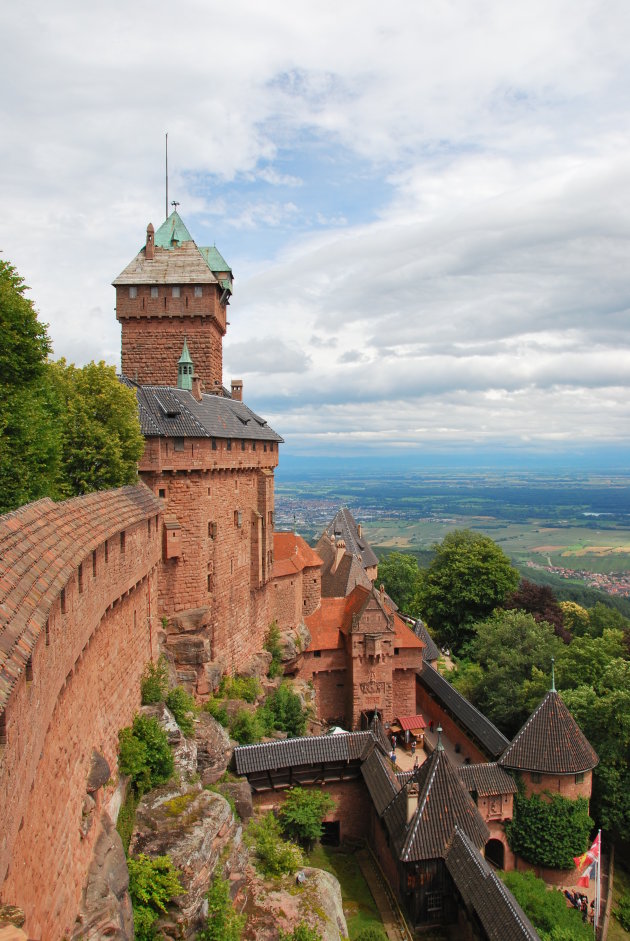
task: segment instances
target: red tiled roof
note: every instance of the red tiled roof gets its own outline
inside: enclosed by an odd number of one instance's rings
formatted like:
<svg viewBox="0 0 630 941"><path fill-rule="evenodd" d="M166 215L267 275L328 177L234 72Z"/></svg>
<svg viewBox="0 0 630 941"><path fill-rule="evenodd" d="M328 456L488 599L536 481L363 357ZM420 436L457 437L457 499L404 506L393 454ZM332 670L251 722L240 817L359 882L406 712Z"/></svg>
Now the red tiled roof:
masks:
<svg viewBox="0 0 630 941"><path fill-rule="evenodd" d="M12 689L25 666L41 631L44 627L52 604L80 562L108 538L124 529L161 512L162 504L147 487L141 485L90 494L59 503L46 498L18 509L0 518L0 712L4 709Z"/></svg>
<svg viewBox="0 0 630 941"><path fill-rule="evenodd" d="M412 716L398 716L396 721L398 722L402 731L412 731L419 729L426 728L426 723L422 715L416 715Z"/></svg>
<svg viewBox="0 0 630 941"><path fill-rule="evenodd" d="M336 649L344 647L343 636L339 628L344 616L345 598L326 598L321 600L320 607L311 615L305 618L305 622L311 635L311 642L308 647L309 651L315 650Z"/></svg>
<svg viewBox="0 0 630 941"><path fill-rule="evenodd" d="M316 552L307 544L303 538L292 532L274 532L273 545L274 559L272 577L280 577L301 572L305 567L321 567L322 561Z"/></svg>

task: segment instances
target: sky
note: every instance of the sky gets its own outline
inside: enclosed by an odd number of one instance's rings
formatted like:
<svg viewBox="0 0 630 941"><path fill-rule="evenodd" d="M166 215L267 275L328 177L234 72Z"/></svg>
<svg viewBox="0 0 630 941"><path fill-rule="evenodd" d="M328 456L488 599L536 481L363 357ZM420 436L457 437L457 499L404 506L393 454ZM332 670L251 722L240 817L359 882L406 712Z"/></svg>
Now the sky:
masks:
<svg viewBox="0 0 630 941"><path fill-rule="evenodd" d="M120 329L115 319L112 281L142 247L149 220L157 227L165 218L165 132L169 135L169 195L198 245L216 244L235 272L235 285L224 348L224 380L243 378L245 401L286 438L286 452L297 457L386 454L405 462L427 454L511 455L612 455L624 462L630 425L630 3L618 0L462 0L378 2L200 0L105 2L22 0L3 9L2 95L0 99L0 256L17 266L50 333L56 355L81 364L93 359L119 365Z"/></svg>

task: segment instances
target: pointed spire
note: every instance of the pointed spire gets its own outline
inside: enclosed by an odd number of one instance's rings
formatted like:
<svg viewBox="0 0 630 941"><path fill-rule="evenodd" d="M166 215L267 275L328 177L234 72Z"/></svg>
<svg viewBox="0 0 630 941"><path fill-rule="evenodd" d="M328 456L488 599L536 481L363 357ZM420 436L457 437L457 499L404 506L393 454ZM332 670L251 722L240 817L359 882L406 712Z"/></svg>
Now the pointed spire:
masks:
<svg viewBox="0 0 630 941"><path fill-rule="evenodd" d="M555 658L553 657L551 658L552 674L552 681L551 692L556 692L555 685Z"/></svg>
<svg viewBox="0 0 630 941"><path fill-rule="evenodd" d="M436 751L444 751L444 747L441 742L442 728L440 724L437 729L437 738Z"/></svg>
<svg viewBox="0 0 630 941"><path fill-rule="evenodd" d="M192 391L193 363L187 344L187 340L185 337L182 353L178 362L178 368L177 389Z"/></svg>

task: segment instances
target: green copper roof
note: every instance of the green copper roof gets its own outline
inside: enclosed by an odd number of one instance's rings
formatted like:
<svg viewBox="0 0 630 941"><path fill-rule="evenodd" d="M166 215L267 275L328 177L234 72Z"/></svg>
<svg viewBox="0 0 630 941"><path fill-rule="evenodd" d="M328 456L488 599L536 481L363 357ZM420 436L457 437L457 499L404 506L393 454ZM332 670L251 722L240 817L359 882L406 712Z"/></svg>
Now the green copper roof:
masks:
<svg viewBox="0 0 630 941"><path fill-rule="evenodd" d="M182 353L178 362L180 364L192 364L192 360L187 344L187 340L185 337Z"/></svg>
<svg viewBox="0 0 630 941"><path fill-rule="evenodd" d="M185 225L175 210L155 232L154 241L155 246L165 249L172 250L183 242L192 242L193 240Z"/></svg>
<svg viewBox="0 0 630 941"><path fill-rule="evenodd" d="M200 247L199 249L208 264L209 268L214 272L231 272L232 270L215 246L210 247ZM156 235L156 245L157 243L157 233Z"/></svg>

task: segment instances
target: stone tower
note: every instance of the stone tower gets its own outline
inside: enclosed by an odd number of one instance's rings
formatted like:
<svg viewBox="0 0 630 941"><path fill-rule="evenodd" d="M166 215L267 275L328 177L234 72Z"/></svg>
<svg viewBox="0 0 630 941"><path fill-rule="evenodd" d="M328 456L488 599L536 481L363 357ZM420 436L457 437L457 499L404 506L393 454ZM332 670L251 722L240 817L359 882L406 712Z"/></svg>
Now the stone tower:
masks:
<svg viewBox="0 0 630 941"><path fill-rule="evenodd" d="M122 374L142 385L177 386L178 364L185 341L206 393L222 393L222 341L226 331L226 312L232 290L232 271L215 247L205 248L197 246L177 212L173 212L155 233L151 223L147 228L145 245L113 283L116 290L116 315L122 326Z"/></svg>

